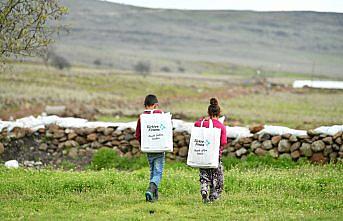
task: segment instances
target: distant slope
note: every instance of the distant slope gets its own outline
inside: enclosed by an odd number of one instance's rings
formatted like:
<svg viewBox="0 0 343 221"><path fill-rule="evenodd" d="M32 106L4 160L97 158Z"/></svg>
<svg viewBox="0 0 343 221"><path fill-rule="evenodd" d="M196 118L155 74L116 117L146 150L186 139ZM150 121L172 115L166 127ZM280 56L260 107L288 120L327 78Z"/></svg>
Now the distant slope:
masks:
<svg viewBox="0 0 343 221"><path fill-rule="evenodd" d="M95 59L100 59L102 64L124 69L130 69L134 63L140 60L146 60L151 62L156 70L163 66L167 66L174 70L181 66L191 71L200 72L210 62L225 64L234 64L283 71L311 73L313 69L316 74L343 75L343 14L331 13L301 12L262 12L240 11L191 11L152 9L142 8L92 0L63 0L64 4L70 8L70 13L64 21L71 26L70 34L62 37L57 41L56 50L72 60L72 62L92 65Z"/></svg>

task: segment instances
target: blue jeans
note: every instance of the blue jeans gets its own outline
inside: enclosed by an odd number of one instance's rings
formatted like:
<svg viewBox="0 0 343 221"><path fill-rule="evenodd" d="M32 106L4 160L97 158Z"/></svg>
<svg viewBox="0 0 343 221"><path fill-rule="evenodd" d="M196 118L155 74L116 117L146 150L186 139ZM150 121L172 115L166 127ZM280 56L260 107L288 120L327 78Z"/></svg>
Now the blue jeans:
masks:
<svg viewBox="0 0 343 221"><path fill-rule="evenodd" d="M151 182L155 183L157 187L158 187L162 178L163 171L165 162L165 153L147 153L148 163L149 161L150 173L150 182Z"/></svg>

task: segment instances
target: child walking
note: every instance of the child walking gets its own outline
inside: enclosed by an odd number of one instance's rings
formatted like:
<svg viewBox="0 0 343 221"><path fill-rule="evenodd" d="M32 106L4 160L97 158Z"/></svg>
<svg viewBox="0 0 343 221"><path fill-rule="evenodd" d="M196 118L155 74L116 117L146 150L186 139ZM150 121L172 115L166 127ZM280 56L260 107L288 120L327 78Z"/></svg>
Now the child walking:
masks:
<svg viewBox="0 0 343 221"><path fill-rule="evenodd" d="M224 146L227 142L226 132L226 128L218 119L220 115L221 109L218 102L217 98L210 98L210 104L208 107L208 118L200 119L193 124L197 127L201 127L201 123L204 119L203 126L209 128L209 119L211 119L213 123L213 127L219 128L221 130L220 143L219 164L218 168L204 169L201 168L199 173L200 177L200 189L203 202L205 203L214 201L219 198L223 190L224 184L224 177L223 168L221 160L222 151Z"/></svg>
<svg viewBox="0 0 343 221"><path fill-rule="evenodd" d="M145 194L146 200L146 201L151 202L158 200L158 188L161 181L165 162L165 154L166 153L163 152L159 153L147 153L148 163L149 161L150 173L150 181L149 186ZM157 109L158 107L158 101L156 96L154 95L147 95L144 102L145 110L142 114L159 114L163 113L162 110ZM136 133L136 138L141 144L141 126L140 117L137 122Z"/></svg>

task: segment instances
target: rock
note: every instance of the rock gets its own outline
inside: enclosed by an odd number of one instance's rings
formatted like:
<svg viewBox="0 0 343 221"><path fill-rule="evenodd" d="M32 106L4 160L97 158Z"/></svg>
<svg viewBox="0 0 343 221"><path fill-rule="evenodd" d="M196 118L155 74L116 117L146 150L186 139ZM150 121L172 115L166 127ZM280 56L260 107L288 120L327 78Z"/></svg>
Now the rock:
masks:
<svg viewBox="0 0 343 221"><path fill-rule="evenodd" d="M334 140L338 138L343 136L343 131L339 131L341 132L336 132L338 133L334 134L333 138Z"/></svg>
<svg viewBox="0 0 343 221"><path fill-rule="evenodd" d="M320 140L313 142L311 146L311 149L315 152L319 152L324 150L325 146L324 142Z"/></svg>
<svg viewBox="0 0 343 221"><path fill-rule="evenodd" d="M316 133L312 128L312 130L308 130L307 133L310 137L318 135L317 131Z"/></svg>
<svg viewBox="0 0 343 221"><path fill-rule="evenodd" d="M279 142L278 147L278 152L282 153L286 153L290 152L291 144L289 141L290 140L284 139L283 139Z"/></svg>
<svg viewBox="0 0 343 221"><path fill-rule="evenodd" d="M291 152L292 152L299 149L301 145L301 143L300 142L296 142L292 144L291 147Z"/></svg>
<svg viewBox="0 0 343 221"><path fill-rule="evenodd" d="M66 147L75 147L79 146L79 145L76 141L72 140L69 140L65 142L64 145Z"/></svg>
<svg viewBox="0 0 343 221"><path fill-rule="evenodd" d="M282 134L282 138L289 139L291 139L289 138L293 135L289 133L285 133L287 134Z"/></svg>
<svg viewBox="0 0 343 221"><path fill-rule="evenodd" d="M27 160L23 162L23 165L26 167L33 167L34 165L34 161L27 161Z"/></svg>
<svg viewBox="0 0 343 221"><path fill-rule="evenodd" d="M84 134L88 134L86 135L92 134L96 132L96 129L94 128L84 128L83 132L84 130Z"/></svg>
<svg viewBox="0 0 343 221"><path fill-rule="evenodd" d="M291 154L287 153L282 153L284 154L280 154L279 159L287 159L291 160L292 159Z"/></svg>
<svg viewBox="0 0 343 221"><path fill-rule="evenodd" d="M250 132L254 134L264 129L264 126L261 124L257 124L259 125L253 125L249 127Z"/></svg>
<svg viewBox="0 0 343 221"><path fill-rule="evenodd" d="M96 149L100 148L101 147L103 146L99 143L100 142L95 141L91 143L91 148Z"/></svg>
<svg viewBox="0 0 343 221"><path fill-rule="evenodd" d="M265 150L261 148L257 148L255 151L255 154L259 156L264 156L266 154L266 150Z"/></svg>
<svg viewBox="0 0 343 221"><path fill-rule="evenodd" d="M298 159L300 156L301 155L299 150L295 150L294 152L291 152L291 158L294 159Z"/></svg>
<svg viewBox="0 0 343 221"><path fill-rule="evenodd" d="M340 150L338 151L343 152L343 143L340 147Z"/></svg>
<svg viewBox="0 0 343 221"><path fill-rule="evenodd" d="M104 132L102 133L106 136L111 135L113 133L114 129L115 128L105 128Z"/></svg>
<svg viewBox="0 0 343 221"><path fill-rule="evenodd" d="M74 132L72 132L68 134L68 140L72 140L77 137L77 134Z"/></svg>
<svg viewBox="0 0 343 221"><path fill-rule="evenodd" d="M291 135L289 139L289 141L293 142L297 142L298 140L296 136L295 135Z"/></svg>
<svg viewBox="0 0 343 221"><path fill-rule="evenodd" d="M332 147L333 146L327 145L324 150L323 153L323 154L325 157L329 156L329 154L333 152Z"/></svg>
<svg viewBox="0 0 343 221"><path fill-rule="evenodd" d="M112 136L116 137L117 135L117 137L121 135L122 135L123 132L120 130L115 130L112 134Z"/></svg>
<svg viewBox="0 0 343 221"><path fill-rule="evenodd" d="M263 140L262 147L263 148L266 150L269 150L273 148L273 145L271 140L265 140L264 142Z"/></svg>
<svg viewBox="0 0 343 221"><path fill-rule="evenodd" d="M75 141L81 145L83 145L87 143L87 142L86 138L79 136L78 135L75 139Z"/></svg>
<svg viewBox="0 0 343 221"><path fill-rule="evenodd" d="M329 158L331 163L336 163L337 161L337 154L338 156L337 152L333 152L329 154Z"/></svg>
<svg viewBox="0 0 343 221"><path fill-rule="evenodd" d="M272 149L268 151L269 155L273 157L274 158L278 158L279 156L279 154L276 149Z"/></svg>
<svg viewBox="0 0 343 221"><path fill-rule="evenodd" d="M42 143L42 145L41 143L38 149L45 152L48 148L48 145L46 143Z"/></svg>
<svg viewBox="0 0 343 221"><path fill-rule="evenodd" d="M239 141L241 144L250 144L252 142L252 138L248 137L243 137L245 138L240 138Z"/></svg>
<svg viewBox="0 0 343 221"><path fill-rule="evenodd" d="M323 142L327 144L332 144L333 142L333 141L332 137L326 137L322 139Z"/></svg>
<svg viewBox="0 0 343 221"><path fill-rule="evenodd" d="M340 150L340 146L338 146L338 145L334 143L332 146L333 150L338 151Z"/></svg>
<svg viewBox="0 0 343 221"><path fill-rule="evenodd" d="M188 153L188 147L186 146L184 146L180 148L178 152L178 155L182 157L186 157Z"/></svg>
<svg viewBox="0 0 343 221"><path fill-rule="evenodd" d="M120 141L116 140L113 140L112 143L113 146L119 146L120 145Z"/></svg>
<svg viewBox="0 0 343 221"><path fill-rule="evenodd" d="M109 136L100 135L98 138L98 142L103 143L108 142L106 141L110 141L113 139L111 138L113 137Z"/></svg>
<svg viewBox="0 0 343 221"><path fill-rule="evenodd" d="M53 138L58 139L59 139L65 136L64 130L56 130L58 131L54 131L53 136Z"/></svg>
<svg viewBox="0 0 343 221"><path fill-rule="evenodd" d="M342 143L342 139L343 138L339 137L335 139L335 143L339 144L340 146Z"/></svg>
<svg viewBox="0 0 343 221"><path fill-rule="evenodd" d="M281 140L281 136L273 136L271 140L273 145L277 146L280 140Z"/></svg>
<svg viewBox="0 0 343 221"><path fill-rule="evenodd" d="M302 143L301 148L300 146L300 150L302 154L303 155L307 157L310 157L312 154L311 144L306 143Z"/></svg>
<svg viewBox="0 0 343 221"><path fill-rule="evenodd" d="M131 133L127 133L129 134L126 134L124 139L127 141L129 141L135 139L135 138Z"/></svg>
<svg viewBox="0 0 343 221"><path fill-rule="evenodd" d="M79 149L79 154L78 152L79 156L86 156L87 155L87 151L84 149Z"/></svg>
<svg viewBox="0 0 343 221"><path fill-rule="evenodd" d="M298 136L298 139L310 139L310 136L306 135L302 135Z"/></svg>
<svg viewBox="0 0 343 221"><path fill-rule="evenodd" d="M323 164L327 162L327 158L324 158L326 157L322 154L324 153L314 153L310 159L311 162L314 163L318 163Z"/></svg>
<svg viewBox="0 0 343 221"><path fill-rule="evenodd" d="M254 140L251 144L251 149L252 151L256 150L256 149L261 147L261 143L260 142L255 140L255 142Z"/></svg>
<svg viewBox="0 0 343 221"><path fill-rule="evenodd" d="M19 168L19 162L16 160L8 160L10 161L6 161L4 165L6 166L4 167L11 168Z"/></svg>
<svg viewBox="0 0 343 221"><path fill-rule="evenodd" d="M129 143L131 146L139 148L137 147L140 147L140 143L136 140L131 140Z"/></svg>
<svg viewBox="0 0 343 221"><path fill-rule="evenodd" d="M3 152L4 154L5 149L3 144L1 142L0 145L0 156Z"/></svg>
<svg viewBox="0 0 343 221"><path fill-rule="evenodd" d="M20 139L25 137L26 135L26 131L27 133L26 129L17 127L15 127L11 132L15 138Z"/></svg>
<svg viewBox="0 0 343 221"><path fill-rule="evenodd" d="M240 149L236 151L236 156L240 157L248 152L245 148L240 148Z"/></svg>
<svg viewBox="0 0 343 221"><path fill-rule="evenodd" d="M271 135L270 135L266 133L261 133L263 134L259 134L258 139L261 143L262 142L266 140L270 140Z"/></svg>
<svg viewBox="0 0 343 221"><path fill-rule="evenodd" d="M92 133L88 135L87 136L87 140L90 141L96 141L97 139L97 134L96 133Z"/></svg>
<svg viewBox="0 0 343 221"><path fill-rule="evenodd" d="M78 149L76 148L71 148L68 153L68 157L70 157L74 159L76 159L78 156Z"/></svg>

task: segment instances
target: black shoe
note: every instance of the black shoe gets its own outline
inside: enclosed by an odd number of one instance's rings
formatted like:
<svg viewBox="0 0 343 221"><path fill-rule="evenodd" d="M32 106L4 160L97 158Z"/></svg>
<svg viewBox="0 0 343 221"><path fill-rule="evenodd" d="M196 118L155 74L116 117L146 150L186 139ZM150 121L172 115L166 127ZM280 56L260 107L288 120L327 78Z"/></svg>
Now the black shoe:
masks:
<svg viewBox="0 0 343 221"><path fill-rule="evenodd" d="M204 203L208 203L209 201L207 197L207 194L206 193L202 193L202 202Z"/></svg>
<svg viewBox="0 0 343 221"><path fill-rule="evenodd" d="M153 194L149 191L148 190L145 194L146 200L146 202L153 202Z"/></svg>
<svg viewBox="0 0 343 221"><path fill-rule="evenodd" d="M156 197L157 187L155 183L151 182L148 189L147 190L145 194L146 198L147 203L148 202L152 202L156 200L157 200L158 196L157 195L157 199Z"/></svg>

